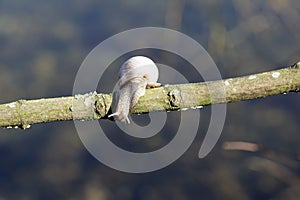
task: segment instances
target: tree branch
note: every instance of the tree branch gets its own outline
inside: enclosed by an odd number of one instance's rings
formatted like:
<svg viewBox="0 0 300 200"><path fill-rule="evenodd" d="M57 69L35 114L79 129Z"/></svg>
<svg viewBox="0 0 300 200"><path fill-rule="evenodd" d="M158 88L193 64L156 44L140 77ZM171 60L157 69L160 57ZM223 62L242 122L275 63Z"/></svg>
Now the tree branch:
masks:
<svg viewBox="0 0 300 200"><path fill-rule="evenodd" d="M182 109L194 109L205 105L236 102L239 101L265 97L273 95L300 91L300 61L291 67L252 75L215 81L200 83L183 84L173 85L166 85L162 87L147 90L145 95L140 99L138 103L131 111L132 114L152 112L155 111L168 111ZM67 97L42 99L34 100L22 100L0 105L0 127L19 127L24 129L29 128L31 124L67 120L90 120L106 118L109 111L112 100L110 94L98 94L95 92L86 94Z"/></svg>

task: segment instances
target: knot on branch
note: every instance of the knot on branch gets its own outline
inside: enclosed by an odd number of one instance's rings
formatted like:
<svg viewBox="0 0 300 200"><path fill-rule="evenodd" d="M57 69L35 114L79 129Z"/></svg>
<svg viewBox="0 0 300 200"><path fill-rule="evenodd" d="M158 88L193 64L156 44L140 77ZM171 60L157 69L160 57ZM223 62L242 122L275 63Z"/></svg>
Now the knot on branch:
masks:
<svg viewBox="0 0 300 200"><path fill-rule="evenodd" d="M96 96L95 107L95 109L96 113L101 117L99 118L104 118L108 113L111 106L112 101L112 97L109 95L100 94Z"/></svg>
<svg viewBox="0 0 300 200"><path fill-rule="evenodd" d="M175 109L181 108L180 107L180 106L182 99L180 90L176 88L172 89L172 90L168 92L169 102L171 106Z"/></svg>

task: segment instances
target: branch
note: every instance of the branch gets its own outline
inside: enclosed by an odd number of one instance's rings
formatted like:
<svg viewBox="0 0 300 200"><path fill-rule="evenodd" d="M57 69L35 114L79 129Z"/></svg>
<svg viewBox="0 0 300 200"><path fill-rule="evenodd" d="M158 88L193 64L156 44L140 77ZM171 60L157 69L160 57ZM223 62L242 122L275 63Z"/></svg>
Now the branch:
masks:
<svg viewBox="0 0 300 200"><path fill-rule="evenodd" d="M158 88L148 89L145 95L140 99L138 103L131 111L132 114L136 114L157 111L164 111L194 109L206 105L224 103L228 103L246 100L265 97L278 94L285 94L291 92L300 92L300 61L292 66L287 68L246 76L202 83L196 83L172 85L167 85ZM69 97L53 98L33 100L22 100L0 105L0 127L19 127L24 129L29 128L31 124L67 120L93 120L107 117L112 100L110 94L98 94L95 92L82 95L77 95ZM221 95L220 89L225 88L225 97Z"/></svg>

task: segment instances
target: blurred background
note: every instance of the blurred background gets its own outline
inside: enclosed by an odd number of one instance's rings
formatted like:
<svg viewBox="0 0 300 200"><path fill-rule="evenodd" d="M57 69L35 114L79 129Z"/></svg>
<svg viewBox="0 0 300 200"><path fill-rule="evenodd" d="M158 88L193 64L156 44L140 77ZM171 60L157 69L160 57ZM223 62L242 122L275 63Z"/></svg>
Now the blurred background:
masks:
<svg viewBox="0 0 300 200"><path fill-rule="evenodd" d="M34 125L29 130L9 129L0 129L0 199L197 199L298 199L300 195L300 180L299 145L300 141L299 112L299 94L290 94L273 96L268 98L228 104L226 123L220 139L211 153L202 160L197 157L209 119L210 111L209 106L201 109L201 119L199 133L192 145L184 155L173 164L159 171L143 174L129 174L117 171L107 167L91 156L80 141L72 121L58 122ZM28 0L24 1L8 0L0 0L0 104L22 99L31 99L55 97L72 95L73 82L80 65L88 53L102 41L115 34L133 28L149 26L165 27L180 31L198 41L213 58L224 78L246 75L286 67L300 60L300 2L296 0L242 0L221 1L213 0L177 0L143 1L56 0L48 1ZM155 136L157 139L137 145L137 151L148 151L152 144L155 148L161 147L161 141L167 143L173 136L167 134L178 127L169 126L165 131L167 136ZM138 141L127 141L117 129L118 136L111 136L113 141L125 148ZM169 119L179 120L177 114L169 113ZM154 60L159 61L159 52L153 52ZM111 87L103 88L97 92L109 92ZM113 125L110 121L104 120L103 126ZM112 66L112 71L117 72L118 66ZM188 81L197 82L193 76ZM238 141L247 143L230 143ZM175 66L181 63L173 62ZM115 73L111 79L116 79Z"/></svg>

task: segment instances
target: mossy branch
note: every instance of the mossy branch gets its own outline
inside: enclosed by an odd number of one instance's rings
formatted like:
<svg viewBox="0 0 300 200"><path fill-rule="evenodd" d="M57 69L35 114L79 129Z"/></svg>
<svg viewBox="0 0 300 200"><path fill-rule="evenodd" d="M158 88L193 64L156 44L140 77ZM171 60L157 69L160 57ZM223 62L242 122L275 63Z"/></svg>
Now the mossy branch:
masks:
<svg viewBox="0 0 300 200"><path fill-rule="evenodd" d="M155 111L168 111L182 109L194 109L206 105L224 103L228 103L252 99L261 98L273 95L300 91L300 61L292 66L287 68L246 76L216 81L200 83L183 84L173 85L168 85L161 87L147 90L145 95L140 99L138 103L131 111L132 114L152 112ZM107 117L111 105L112 99L110 94L98 94L94 92L86 94L67 97L54 98L31 100L22 100L0 105L0 127L19 127L24 129L29 128L32 124L56 121L69 120L93 120Z"/></svg>

